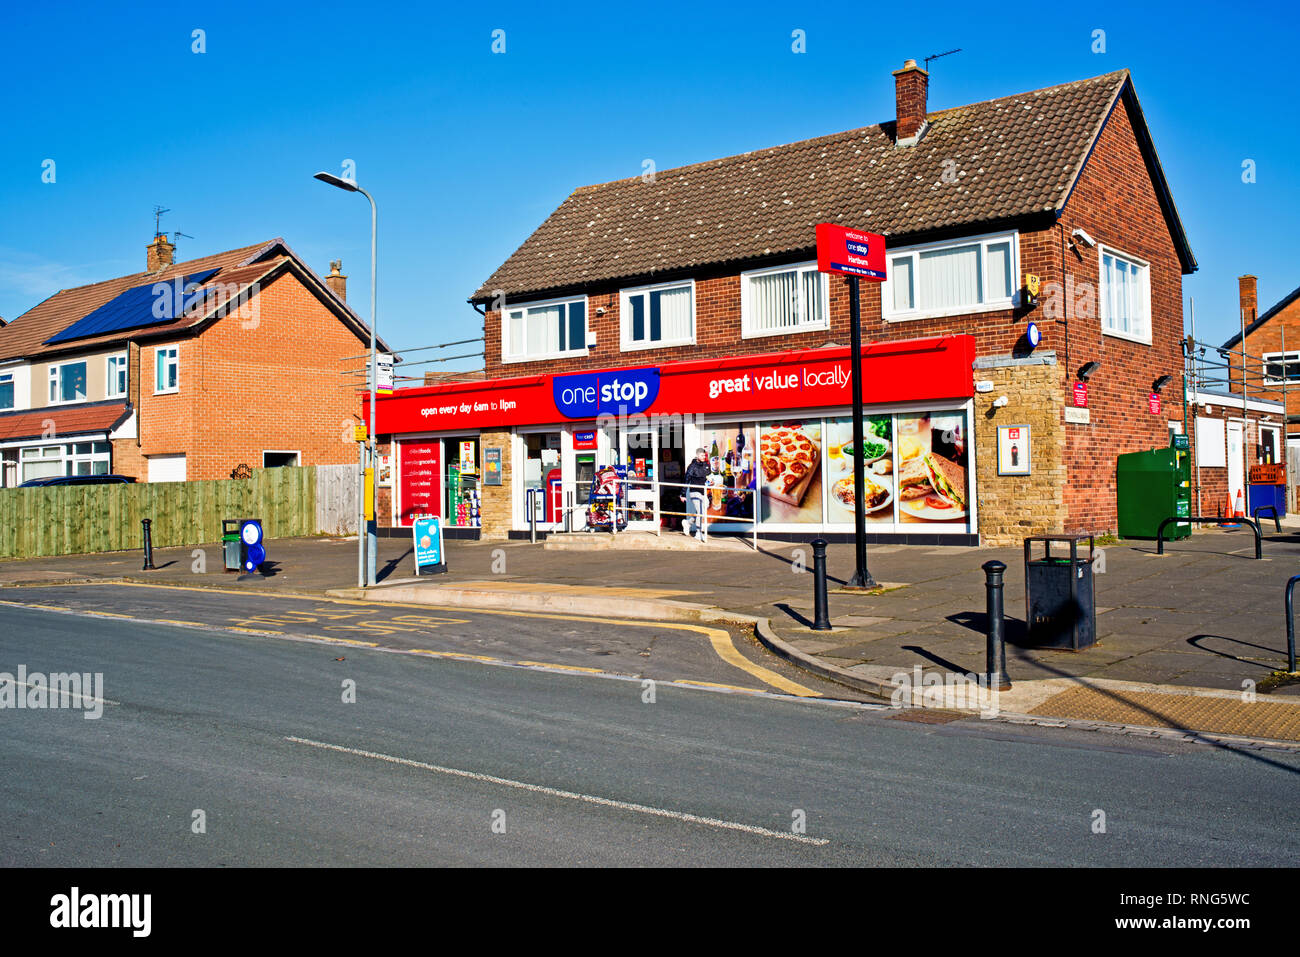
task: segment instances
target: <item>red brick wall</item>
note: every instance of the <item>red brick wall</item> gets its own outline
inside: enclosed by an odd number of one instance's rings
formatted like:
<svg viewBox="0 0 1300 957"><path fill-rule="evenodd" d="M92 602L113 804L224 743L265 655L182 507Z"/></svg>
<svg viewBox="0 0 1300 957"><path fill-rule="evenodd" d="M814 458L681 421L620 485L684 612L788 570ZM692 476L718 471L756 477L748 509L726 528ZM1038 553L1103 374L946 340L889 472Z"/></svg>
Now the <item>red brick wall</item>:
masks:
<svg viewBox="0 0 1300 957"><path fill-rule="evenodd" d="M359 339L295 276L286 272L263 287L256 299L259 308L255 316L226 315L195 338L180 340L179 394L154 396L154 352L148 345L141 352L139 401L142 455L186 453L188 479L222 479L241 463L260 469L264 450L300 451L299 465L355 463L356 448L351 438L351 424L359 413L359 399L340 372L348 365L342 359L365 352Z"/></svg>
<svg viewBox="0 0 1300 957"><path fill-rule="evenodd" d="M1245 350L1248 356L1260 356L1265 352L1300 352L1300 298L1285 307L1256 330L1247 336ZM1246 373L1248 396L1252 398L1261 398L1279 402L1283 401L1283 394L1280 388L1265 388L1262 381L1263 373L1259 360L1247 358ZM1300 414L1300 381L1289 381L1286 396L1288 415ZM1234 381L1231 391L1240 393L1241 368L1239 356L1233 364L1232 376ZM1223 370L1206 374L1223 376ZM1283 338L1287 346L1283 350Z"/></svg>
<svg viewBox="0 0 1300 957"><path fill-rule="evenodd" d="M1026 321L1033 318L1043 335L1038 351L1055 350L1069 391L1079 367L1091 360L1102 364L1089 381L1090 425L1066 424L1065 497L1068 530L1106 531L1116 528L1115 459L1120 453L1168 445L1168 421L1182 421L1182 303L1180 262L1140 152L1126 108L1121 101L1105 127L1058 224L1019 231L1020 282L1026 272L1038 275L1044 284L1038 308L887 323L882 319L879 283L862 282L862 334L865 342L964 333L975 335L978 355L1007 355L1024 346ZM812 348L828 343L850 344L848 280L831 277L830 330L748 339L741 338L740 277L736 274L696 279L696 345L622 353L620 349L619 293L607 287L589 293L587 320L598 341L586 357L507 364L501 362L501 316L489 309L485 322L485 367L488 378L580 371L584 369L659 364L690 359ZM1147 345L1102 335L1096 300L1099 277L1098 249L1079 244L1077 254L1067 239L1080 226L1096 240L1150 263L1152 342ZM1161 414L1149 414L1148 399L1154 378L1167 374L1175 377L1163 392ZM1085 315L1078 302L1060 308L1066 290L1093 302ZM1054 284L1057 293L1055 313L1049 304Z"/></svg>

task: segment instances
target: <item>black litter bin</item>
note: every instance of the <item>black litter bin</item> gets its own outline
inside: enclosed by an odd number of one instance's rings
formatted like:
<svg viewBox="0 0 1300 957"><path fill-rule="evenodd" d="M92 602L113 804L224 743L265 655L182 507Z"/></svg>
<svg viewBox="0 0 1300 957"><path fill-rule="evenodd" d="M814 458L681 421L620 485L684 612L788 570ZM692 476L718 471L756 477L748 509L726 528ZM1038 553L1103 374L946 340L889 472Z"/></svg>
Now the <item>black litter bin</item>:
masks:
<svg viewBox="0 0 1300 957"><path fill-rule="evenodd" d="M1045 648L1056 648L1081 651L1096 643L1096 617L1093 576L1093 536L1050 535L1025 538L1024 546L1026 597L1026 620L1030 645ZM1052 556L1051 551L1052 542L1069 543L1069 556ZM1044 542L1043 558L1035 559L1030 556L1033 542ZM1085 539L1090 544L1087 557L1080 557L1078 546Z"/></svg>

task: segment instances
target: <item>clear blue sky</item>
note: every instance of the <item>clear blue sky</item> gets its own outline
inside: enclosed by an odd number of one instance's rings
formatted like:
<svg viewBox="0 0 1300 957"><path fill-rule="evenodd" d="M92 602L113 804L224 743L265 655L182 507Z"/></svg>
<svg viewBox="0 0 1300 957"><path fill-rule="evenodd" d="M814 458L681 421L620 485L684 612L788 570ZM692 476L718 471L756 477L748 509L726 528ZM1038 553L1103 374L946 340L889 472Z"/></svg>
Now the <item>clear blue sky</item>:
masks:
<svg viewBox="0 0 1300 957"><path fill-rule="evenodd" d="M1300 214L1300 135L1293 82L1300 30L1291 4L1036 4L973 16L970 4L602 4L564 9L541 5L486 5L460 12L439 4L95 4L11 5L0 44L0 71L6 108L0 131L0 315L12 319L57 290L142 269L156 203L170 208L162 228L189 233L178 254L190 258L280 235L322 274L331 258L342 258L353 303L368 314L368 208L364 200L313 181L311 173L355 160L357 177L380 201L379 328L399 349L479 335L481 321L464 300L576 186L639 174L646 157L662 169L887 120L893 116L893 71L905 60L960 47L964 52L933 63L929 105L939 109L1129 67L1201 270L1184 282L1202 338L1221 340L1237 329L1237 275L1258 275L1261 310L1300 284L1293 231ZM491 53L492 30L506 30L506 54ZM206 30L206 54L191 53L193 29ZM794 29L806 30L807 53L790 52ZM1244 159L1256 160L1257 183L1241 182ZM45 159L56 162L56 183L40 182ZM1091 52L1096 29L1106 31L1106 53Z"/></svg>

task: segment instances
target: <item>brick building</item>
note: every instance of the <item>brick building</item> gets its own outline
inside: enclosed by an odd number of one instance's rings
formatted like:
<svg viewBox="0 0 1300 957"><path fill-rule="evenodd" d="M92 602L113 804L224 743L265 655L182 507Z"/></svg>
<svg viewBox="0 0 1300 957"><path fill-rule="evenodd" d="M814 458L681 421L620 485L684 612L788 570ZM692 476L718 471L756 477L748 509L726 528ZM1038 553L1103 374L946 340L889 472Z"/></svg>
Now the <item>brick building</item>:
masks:
<svg viewBox="0 0 1300 957"><path fill-rule="evenodd" d="M885 235L888 280L862 283L862 329L870 426L874 490L869 531L876 540L1005 543L1045 531L1115 529L1115 455L1166 444L1183 422L1176 384L1162 405L1158 390L1182 377L1182 277L1196 266L1127 71L956 108L928 111L928 74L911 60L895 73L896 117L882 124L575 190L470 298L484 318L486 381L400 391L380 403L378 431L398 436L389 519L403 525L414 507L448 515L446 495L403 489L405 444L425 475L447 475L448 442L471 443L481 471L486 447L500 457L501 486L480 486L483 534L515 534L526 526L526 494L555 474L563 491L582 499L592 464L624 466L649 492L642 505L671 503L661 488L700 444L752 482L747 517L724 503L713 514L719 526L744 530L757 507L764 534L841 533L852 529L852 503L845 507L849 281L816 270L813 227L823 221ZM569 403L575 389L620 383L658 390L650 403ZM801 376L824 377L837 387L762 393L758 382L794 382ZM936 464L964 487L945 498L936 476L916 482L918 464ZM814 478L785 471L790 448L811 451ZM685 418L681 434L629 441L673 415Z"/></svg>
<svg viewBox="0 0 1300 957"><path fill-rule="evenodd" d="M1278 402L1285 400L1287 407L1287 444L1300 443L1300 286L1293 290L1263 313L1257 313L1257 278L1251 274L1238 278L1241 323L1244 330L1245 384L1248 396ZM1231 355L1230 391L1242 392L1241 356L1230 353L1243 350L1243 334L1238 332L1221 345ZM1284 461L1279 445L1266 446L1272 461Z"/></svg>
<svg viewBox="0 0 1300 957"><path fill-rule="evenodd" d="M6 486L53 475L118 473L143 481L229 478L235 469L356 462L349 424L357 419L355 390L342 374L345 359L368 349L369 328L346 304L345 278L335 262L331 275L321 279L280 239L174 264L172 243L161 233L147 247L146 271L57 293L0 329L0 480Z"/></svg>

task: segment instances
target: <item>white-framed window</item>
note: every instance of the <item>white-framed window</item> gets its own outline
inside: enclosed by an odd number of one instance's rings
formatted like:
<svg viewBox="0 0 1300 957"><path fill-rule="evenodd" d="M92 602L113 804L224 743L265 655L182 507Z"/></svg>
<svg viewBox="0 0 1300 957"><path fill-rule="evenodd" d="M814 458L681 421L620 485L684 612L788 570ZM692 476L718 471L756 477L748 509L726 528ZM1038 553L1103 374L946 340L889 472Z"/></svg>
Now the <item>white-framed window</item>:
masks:
<svg viewBox="0 0 1300 957"><path fill-rule="evenodd" d="M19 482L25 482L39 478L51 478L64 475L64 445L52 445L48 446L26 447L20 450L20 471Z"/></svg>
<svg viewBox="0 0 1300 957"><path fill-rule="evenodd" d="M16 394L15 390L14 373L0 373L0 410L13 410L16 406Z"/></svg>
<svg viewBox="0 0 1300 957"><path fill-rule="evenodd" d="M179 392L179 351L178 346L157 347L154 351L155 363L155 394Z"/></svg>
<svg viewBox="0 0 1300 957"><path fill-rule="evenodd" d="M587 354L586 297L505 306L502 313L502 362L515 362Z"/></svg>
<svg viewBox="0 0 1300 957"><path fill-rule="evenodd" d="M882 316L887 320L897 321L1013 308L1018 299L1018 233L1008 232L932 243L890 251L888 255L887 278L882 287Z"/></svg>
<svg viewBox="0 0 1300 957"><path fill-rule="evenodd" d="M65 447L67 451L65 456L67 476L109 474L110 456L110 443L106 441L95 441L93 442L77 442Z"/></svg>
<svg viewBox="0 0 1300 957"><path fill-rule="evenodd" d="M108 398L121 397L127 395L127 358L126 354L107 356L106 365L106 394Z"/></svg>
<svg viewBox="0 0 1300 957"><path fill-rule="evenodd" d="M87 364L84 360L49 366L49 404L61 404L87 401Z"/></svg>
<svg viewBox="0 0 1300 957"><path fill-rule="evenodd" d="M695 338L694 305L694 280L688 280L626 289L620 291L621 349L625 351L641 349L694 344Z"/></svg>
<svg viewBox="0 0 1300 957"><path fill-rule="evenodd" d="M829 276L818 271L816 261L754 270L741 273L742 295L742 337L747 338L829 328Z"/></svg>
<svg viewBox="0 0 1300 957"><path fill-rule="evenodd" d="M1103 245L1099 247L1099 270L1098 305L1103 333L1147 344L1151 342L1149 279L1149 267L1147 263Z"/></svg>
<svg viewBox="0 0 1300 957"><path fill-rule="evenodd" d="M1300 380L1300 352L1266 352L1262 354L1264 365L1264 383L1268 385L1281 385L1284 380L1293 381Z"/></svg>

